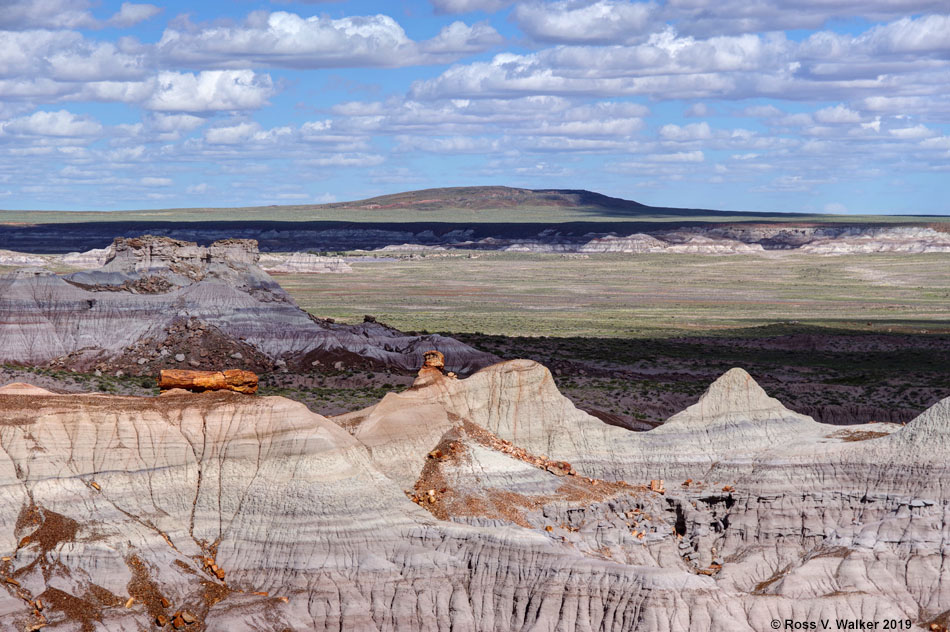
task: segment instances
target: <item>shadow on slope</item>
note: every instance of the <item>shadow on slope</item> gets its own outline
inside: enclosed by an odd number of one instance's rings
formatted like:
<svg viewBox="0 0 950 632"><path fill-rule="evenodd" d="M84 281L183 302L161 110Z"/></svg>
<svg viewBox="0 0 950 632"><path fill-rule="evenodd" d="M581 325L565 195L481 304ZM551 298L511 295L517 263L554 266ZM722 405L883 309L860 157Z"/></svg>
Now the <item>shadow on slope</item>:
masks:
<svg viewBox="0 0 950 632"><path fill-rule="evenodd" d="M451 334L455 338L504 358L530 358L551 368L560 389L579 406L611 424L645 430L696 401L706 384L733 366L744 366L767 390L797 412L809 415L822 423L843 424L878 422L908 422L950 391L950 379L945 370L945 358L950 349L950 335L851 330L802 325L779 324L698 335L644 339L622 338L593 338L511 337L475 334ZM933 323L905 322L908 329L933 328Z"/></svg>

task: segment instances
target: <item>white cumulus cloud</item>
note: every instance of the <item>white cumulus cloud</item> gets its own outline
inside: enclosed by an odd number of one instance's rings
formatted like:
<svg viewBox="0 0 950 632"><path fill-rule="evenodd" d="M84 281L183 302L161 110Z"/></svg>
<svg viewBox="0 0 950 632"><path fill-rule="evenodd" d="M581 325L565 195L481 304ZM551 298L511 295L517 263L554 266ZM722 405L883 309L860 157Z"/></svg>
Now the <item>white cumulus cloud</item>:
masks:
<svg viewBox="0 0 950 632"><path fill-rule="evenodd" d="M674 124L667 124L661 127L659 131L661 137L667 140L678 141L688 141L708 139L712 137L712 131L708 123L704 121L699 123L693 123L682 126Z"/></svg>
<svg viewBox="0 0 950 632"><path fill-rule="evenodd" d="M251 65L294 68L324 68L365 66L396 67L450 62L464 55L482 51L501 42L503 38L488 24L467 25L457 22L447 26L434 39L418 42L410 39L401 25L388 15L354 16L335 19L325 16L304 17L290 12L252 13L243 23L235 25L212 25L201 27L189 24L166 29L156 48L160 57L169 63L184 64L194 67L227 68L242 68Z"/></svg>
<svg viewBox="0 0 950 632"><path fill-rule="evenodd" d="M922 139L937 135L934 131L921 124L915 126L892 129L888 131L890 135L900 139Z"/></svg>
<svg viewBox="0 0 950 632"><path fill-rule="evenodd" d="M248 122L242 122L234 125L212 128L205 131L204 137L206 142L213 144L231 144L244 143L250 141L255 134L261 129L259 124Z"/></svg>
<svg viewBox="0 0 950 632"><path fill-rule="evenodd" d="M820 123L859 123L862 119L861 115L857 112L841 104L832 107L824 108L815 112L814 119Z"/></svg>
<svg viewBox="0 0 950 632"><path fill-rule="evenodd" d="M703 162L705 158L702 151L697 150L686 152L677 152L666 154L651 154L646 157L651 161L658 162L687 163L696 163Z"/></svg>
<svg viewBox="0 0 950 632"><path fill-rule="evenodd" d="M35 136L70 137L85 137L99 135L102 131L102 125L96 120L86 116L81 116L65 110L56 111L38 111L28 116L17 118L2 125L2 129L6 133Z"/></svg>
<svg viewBox="0 0 950 632"><path fill-rule="evenodd" d="M4 0L0 5L0 28L7 29L34 28L38 27L59 28L75 28L94 27L97 23L88 10L90 3L85 0Z"/></svg>
<svg viewBox="0 0 950 632"><path fill-rule="evenodd" d="M643 34L649 25L656 7L653 3L631 2L620 0L562 0L555 2L543 2L536 0L517 5L513 15L522 30L536 40L569 43L594 43L617 44L636 39Z"/></svg>
<svg viewBox="0 0 950 632"><path fill-rule="evenodd" d="M129 27L151 18L159 14L163 10L159 7L151 4L137 4L129 2L123 2L119 11L110 18L106 24L110 26L121 27Z"/></svg>
<svg viewBox="0 0 950 632"><path fill-rule="evenodd" d="M75 82L138 79L147 73L143 57L137 55L122 53L112 42L96 42L87 39L77 32L63 31L33 30L29 31L0 31L0 76L12 78L19 77L29 81L52 80L72 83L73 87L64 87L64 90L75 89Z"/></svg>
<svg viewBox="0 0 950 632"><path fill-rule="evenodd" d="M946 0L667 0L665 7L665 18L676 20L684 29L694 34L729 33L822 28L831 18L858 17L872 21L887 20L904 15L946 11Z"/></svg>
<svg viewBox="0 0 950 632"><path fill-rule="evenodd" d="M160 72L154 82L154 89L144 105L147 109L168 112L200 112L257 109L263 106L275 90L270 76L266 74L258 74L250 70L211 70L195 74L166 71Z"/></svg>
<svg viewBox="0 0 950 632"><path fill-rule="evenodd" d="M354 153L350 154L342 153L328 154L306 160L305 163L312 166L329 167L361 167L376 166L381 164L386 161L383 156L376 154L362 154Z"/></svg>

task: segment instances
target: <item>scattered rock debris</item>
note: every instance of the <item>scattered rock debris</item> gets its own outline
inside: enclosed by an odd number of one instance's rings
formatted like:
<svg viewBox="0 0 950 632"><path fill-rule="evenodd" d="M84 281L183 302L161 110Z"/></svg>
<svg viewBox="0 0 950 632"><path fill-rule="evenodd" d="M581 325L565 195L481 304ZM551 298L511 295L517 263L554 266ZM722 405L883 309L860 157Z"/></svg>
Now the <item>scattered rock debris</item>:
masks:
<svg viewBox="0 0 950 632"><path fill-rule="evenodd" d="M694 571L698 574L708 576L715 576L722 570L722 566L715 563L706 568L699 568Z"/></svg>
<svg viewBox="0 0 950 632"><path fill-rule="evenodd" d="M647 485L633 485L623 481L609 481L580 476L570 463L549 458L545 455L535 455L476 424L459 419L459 425L444 434L439 444L429 452L419 478L411 489L404 491L408 498L440 520L452 520L474 518L502 520L520 526L553 534L560 528L562 541L566 541L567 535L578 532L579 526L568 523L555 526L550 521L538 523L537 517L551 504L567 502L578 508L634 494L648 493ZM454 488L449 482L452 476L444 467L461 465L471 457L471 442L531 465L551 475L564 478L563 483L553 492L547 495L528 495L515 493L504 489L484 488L471 490ZM648 536L656 531L655 527L645 527L638 537L636 531L632 535L645 545Z"/></svg>
<svg viewBox="0 0 950 632"><path fill-rule="evenodd" d="M203 565L206 570L215 577L220 580L224 580L225 576L225 571L216 564L214 558L208 557L203 558Z"/></svg>
<svg viewBox="0 0 950 632"><path fill-rule="evenodd" d="M559 476L576 476L577 472L570 463L563 461L550 460L545 456L535 456L523 448L515 445L509 441L505 440L490 432L473 424L468 424L466 428L467 434L484 446L540 468ZM588 479L589 483L595 479ZM472 432L473 428L478 430Z"/></svg>
<svg viewBox="0 0 950 632"><path fill-rule="evenodd" d="M856 442L870 440L879 438L889 436L888 432L843 429L826 436L826 438L834 438L839 439L845 442ZM877 422L868 422L872 424Z"/></svg>

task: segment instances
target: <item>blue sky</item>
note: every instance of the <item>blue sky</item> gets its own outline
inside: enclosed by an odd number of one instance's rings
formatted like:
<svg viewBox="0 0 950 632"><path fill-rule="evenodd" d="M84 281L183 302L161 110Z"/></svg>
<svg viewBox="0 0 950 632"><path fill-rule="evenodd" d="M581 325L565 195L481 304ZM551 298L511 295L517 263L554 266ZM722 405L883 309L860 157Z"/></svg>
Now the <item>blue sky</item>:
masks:
<svg viewBox="0 0 950 632"><path fill-rule="evenodd" d="M82 0L0 0L0 209L119 209L312 203L349 200L418 188L497 184L533 188L585 188L650 204L741 210L950 214L950 20L946 0L410 0L174 2L141 3Z"/></svg>

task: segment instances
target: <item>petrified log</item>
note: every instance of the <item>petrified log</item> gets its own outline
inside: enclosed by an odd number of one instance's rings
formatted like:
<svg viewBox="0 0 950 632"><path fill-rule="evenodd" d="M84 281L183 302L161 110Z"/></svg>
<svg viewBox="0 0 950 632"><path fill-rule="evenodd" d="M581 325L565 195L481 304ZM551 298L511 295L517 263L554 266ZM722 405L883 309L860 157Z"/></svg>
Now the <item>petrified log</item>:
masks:
<svg viewBox="0 0 950 632"><path fill-rule="evenodd" d="M159 379L159 388L163 391L175 388L179 388L197 392L213 390L229 390L241 393L252 394L258 390L258 377L255 373L244 370L234 369L223 371L202 371L170 369L172 370L162 370Z"/></svg>

